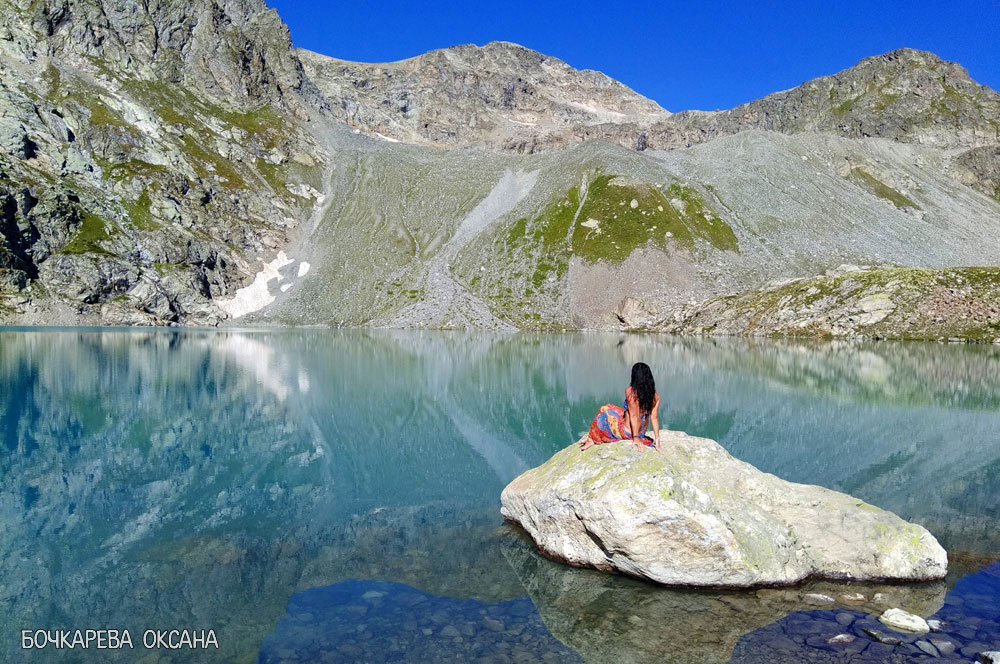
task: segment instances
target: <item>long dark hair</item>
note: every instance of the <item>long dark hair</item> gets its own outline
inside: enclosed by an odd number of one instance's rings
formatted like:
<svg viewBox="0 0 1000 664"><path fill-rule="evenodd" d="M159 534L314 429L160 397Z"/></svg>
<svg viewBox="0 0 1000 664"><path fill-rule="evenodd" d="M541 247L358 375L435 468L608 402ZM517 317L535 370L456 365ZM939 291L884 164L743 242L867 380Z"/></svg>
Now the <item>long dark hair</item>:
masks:
<svg viewBox="0 0 1000 664"><path fill-rule="evenodd" d="M649 366L641 361L633 365L631 372L631 387L637 399L640 408L643 413L648 413L652 409L656 391L654 379Z"/></svg>

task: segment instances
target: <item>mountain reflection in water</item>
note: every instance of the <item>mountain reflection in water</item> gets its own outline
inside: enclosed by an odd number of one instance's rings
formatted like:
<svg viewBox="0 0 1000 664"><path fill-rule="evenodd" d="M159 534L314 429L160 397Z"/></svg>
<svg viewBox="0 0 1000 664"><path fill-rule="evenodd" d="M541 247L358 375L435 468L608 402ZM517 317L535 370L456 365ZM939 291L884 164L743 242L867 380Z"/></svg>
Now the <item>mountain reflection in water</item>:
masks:
<svg viewBox="0 0 1000 664"><path fill-rule="evenodd" d="M840 489L927 526L950 551L1000 553L1000 347L889 343L811 344L595 334L492 336L400 331L5 329L0 332L0 478L0 659L30 661L133 661L136 653L20 651L20 629L130 628L134 634L157 628L215 629L221 650L210 653L151 651L154 661L256 661L265 638L278 627L294 594L355 579L405 584L417 592L492 605L535 596L511 561L498 511L500 490L515 476L580 437L601 403L620 401L632 361L650 363L663 400L661 423L718 440L736 456L787 479ZM601 622L583 605L580 620L596 639L614 643L618 622ZM539 614L558 639L587 656L581 646L552 626L542 605ZM637 587L615 578L616 593L637 597ZM702 610L712 616L728 600L717 598Z"/></svg>

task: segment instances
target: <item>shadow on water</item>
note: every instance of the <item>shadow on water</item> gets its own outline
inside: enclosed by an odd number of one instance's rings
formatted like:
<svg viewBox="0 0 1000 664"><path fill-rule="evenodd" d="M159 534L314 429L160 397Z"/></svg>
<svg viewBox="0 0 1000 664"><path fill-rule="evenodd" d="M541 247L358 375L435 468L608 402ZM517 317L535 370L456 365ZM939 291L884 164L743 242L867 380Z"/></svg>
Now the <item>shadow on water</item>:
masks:
<svg viewBox="0 0 1000 664"><path fill-rule="evenodd" d="M399 583L430 595L501 605L530 594L552 634L588 657L581 631L554 627L545 607L497 539L499 492L507 482L579 437L601 403L619 401L632 361L650 363L663 397L662 423L719 439L734 455L788 479L842 489L928 526L951 551L1000 552L996 497L1000 479L1000 348L919 344L796 344L593 334L491 336L416 332L301 330L90 330L0 330L0 527L0 660L38 661L134 661L134 652L20 652L19 630L101 627L215 629L221 649L216 653L152 651L149 661L256 661L263 640L283 618L291 595L357 578ZM557 596L600 643L620 640L623 621L600 621L603 603L642 606L644 591L626 583L592 606L570 601L602 585L597 575ZM735 600L709 596L696 612L722 618ZM750 631L780 619L780 611L744 623Z"/></svg>

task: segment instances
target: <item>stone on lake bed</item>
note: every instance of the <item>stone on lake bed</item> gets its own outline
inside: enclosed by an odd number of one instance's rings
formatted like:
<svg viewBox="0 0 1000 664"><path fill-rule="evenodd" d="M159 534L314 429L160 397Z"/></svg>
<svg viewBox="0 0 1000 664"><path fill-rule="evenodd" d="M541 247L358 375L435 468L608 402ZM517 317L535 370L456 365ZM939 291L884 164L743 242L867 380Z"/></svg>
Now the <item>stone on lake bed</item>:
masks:
<svg viewBox="0 0 1000 664"><path fill-rule="evenodd" d="M937 639L930 639L930 643L937 649L941 656L947 657L951 655L956 651L957 647L952 641Z"/></svg>
<svg viewBox="0 0 1000 664"><path fill-rule="evenodd" d="M925 653L933 657L939 657L940 655L937 649L933 645L926 641L916 641L915 646Z"/></svg>
<svg viewBox="0 0 1000 664"><path fill-rule="evenodd" d="M892 646L899 645L902 643L901 639L890 635L888 635L873 629L864 628L861 630L874 641L883 644Z"/></svg>
<svg viewBox="0 0 1000 664"><path fill-rule="evenodd" d="M805 601L810 604L819 605L831 605L835 603L835 599L828 595L815 593L808 593L803 596Z"/></svg>
<svg viewBox="0 0 1000 664"><path fill-rule="evenodd" d="M892 628L897 630L915 633L925 633L931 630L926 621L922 618L897 608L892 608L887 610L878 618L882 623Z"/></svg>
<svg viewBox="0 0 1000 664"><path fill-rule="evenodd" d="M500 632L504 631L505 627L504 622L488 617L484 617L483 622L486 628L494 632Z"/></svg>
<svg viewBox="0 0 1000 664"><path fill-rule="evenodd" d="M830 638L825 641L829 644L848 643L852 643L856 638L854 635L842 633Z"/></svg>
<svg viewBox="0 0 1000 664"><path fill-rule="evenodd" d="M575 565L622 573L670 586L741 587L794 584L811 577L850 580L927 580L944 578L947 570L946 552L926 529L848 495L816 486L788 482L733 457L717 442L677 432L661 430L662 455L651 449L637 450L628 442L601 444L582 452L577 445L564 448L543 464L516 477L502 492L502 515L528 532L543 555Z"/></svg>

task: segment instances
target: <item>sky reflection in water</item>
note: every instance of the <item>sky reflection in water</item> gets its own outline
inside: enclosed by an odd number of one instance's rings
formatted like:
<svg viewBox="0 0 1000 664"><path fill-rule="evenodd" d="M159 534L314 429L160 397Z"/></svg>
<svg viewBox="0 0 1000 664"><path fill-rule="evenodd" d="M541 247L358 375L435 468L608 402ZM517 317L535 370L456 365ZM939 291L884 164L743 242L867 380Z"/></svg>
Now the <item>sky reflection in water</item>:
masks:
<svg viewBox="0 0 1000 664"><path fill-rule="evenodd" d="M923 344L803 344L595 334L488 336L441 333L307 330L244 331L76 330L0 330L0 434L6 454L0 456L0 652L17 661L70 661L68 653L18 651L20 629L106 627L215 629L222 649L204 661L257 661L291 618L293 595L355 579L403 584L426 596L483 602L482 611L530 596L537 606L548 562L530 565L510 542L498 515L499 492L510 479L581 436L600 404L620 401L632 361L650 363L663 399L662 424L717 439L733 454L787 479L840 489L928 526L950 551L1000 554L1000 348ZM597 575L578 588L597 604L572 607L600 642L626 639L620 622L602 623L590 615L609 602L641 605L646 587ZM550 604L539 616L559 639L597 658L556 615ZM773 622L795 608L789 602L742 623L749 631ZM101 651L71 657L130 661L135 654ZM193 661L190 653L163 652L159 661ZM688 602L656 589L657 602ZM723 616L711 601L700 612ZM736 632L719 641L731 650ZM535 634L527 616L521 633Z"/></svg>

